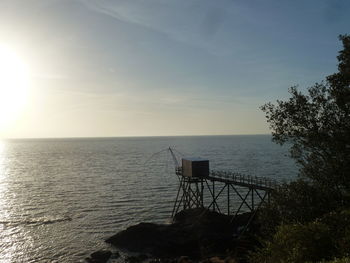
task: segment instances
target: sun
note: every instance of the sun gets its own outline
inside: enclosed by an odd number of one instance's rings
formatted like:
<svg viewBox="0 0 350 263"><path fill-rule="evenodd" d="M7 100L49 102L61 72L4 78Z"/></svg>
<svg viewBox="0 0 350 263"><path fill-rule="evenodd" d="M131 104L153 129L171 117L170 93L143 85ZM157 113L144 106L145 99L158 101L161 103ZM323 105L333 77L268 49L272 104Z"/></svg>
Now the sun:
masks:
<svg viewBox="0 0 350 263"><path fill-rule="evenodd" d="M6 127L17 119L19 115L23 110L26 103L28 93L29 79L28 72L28 68L26 64L16 52L10 48L0 45L0 130Z"/></svg>

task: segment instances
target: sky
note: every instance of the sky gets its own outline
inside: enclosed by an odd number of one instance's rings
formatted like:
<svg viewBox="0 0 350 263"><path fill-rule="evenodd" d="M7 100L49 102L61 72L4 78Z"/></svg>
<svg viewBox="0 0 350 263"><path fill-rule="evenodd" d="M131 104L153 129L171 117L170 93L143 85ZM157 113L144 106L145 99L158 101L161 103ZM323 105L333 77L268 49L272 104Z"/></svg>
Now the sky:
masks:
<svg viewBox="0 0 350 263"><path fill-rule="evenodd" d="M13 75L2 82L1 114L9 119L0 126L0 137L11 138L78 137L199 135L254 134L268 134L269 130L264 114L258 107L267 102L288 98L288 88L297 84L303 90L337 71L337 55L342 46L338 38L339 34L350 33L350 1L346 0L278 0L112 0L0 0L0 45L10 49L26 68L26 72L12 70ZM12 83L24 79L26 83L25 102L19 104L19 99L8 95L10 91L19 95L25 91ZM10 60L2 59L2 64L5 72Z"/></svg>

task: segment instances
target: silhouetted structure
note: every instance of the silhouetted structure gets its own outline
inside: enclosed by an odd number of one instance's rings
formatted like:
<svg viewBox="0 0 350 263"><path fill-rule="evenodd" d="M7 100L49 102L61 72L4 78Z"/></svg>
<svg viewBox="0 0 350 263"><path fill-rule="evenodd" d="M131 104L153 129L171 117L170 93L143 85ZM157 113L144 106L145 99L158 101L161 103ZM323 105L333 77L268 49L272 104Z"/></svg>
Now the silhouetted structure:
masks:
<svg viewBox="0 0 350 263"><path fill-rule="evenodd" d="M169 148L175 163L175 172L179 179L180 184L174 204L172 214L172 218L181 210L203 207L221 213L229 215L233 215L233 218L242 212L253 212L250 221L260 207L265 202L269 202L271 193L278 185L276 180L266 178L244 175L238 173L219 171L210 171L209 166L209 160L197 158L186 158L182 159L182 166L180 166L171 148Z"/></svg>

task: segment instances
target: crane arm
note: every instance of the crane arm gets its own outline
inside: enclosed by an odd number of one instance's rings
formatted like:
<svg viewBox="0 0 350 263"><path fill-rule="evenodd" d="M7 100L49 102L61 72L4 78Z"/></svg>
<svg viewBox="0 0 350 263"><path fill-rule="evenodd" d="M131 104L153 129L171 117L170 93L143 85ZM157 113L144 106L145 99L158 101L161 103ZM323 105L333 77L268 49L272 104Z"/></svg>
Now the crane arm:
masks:
<svg viewBox="0 0 350 263"><path fill-rule="evenodd" d="M173 159L174 163L176 167L177 168L181 167L180 166L178 161L171 147L168 148L168 149Z"/></svg>

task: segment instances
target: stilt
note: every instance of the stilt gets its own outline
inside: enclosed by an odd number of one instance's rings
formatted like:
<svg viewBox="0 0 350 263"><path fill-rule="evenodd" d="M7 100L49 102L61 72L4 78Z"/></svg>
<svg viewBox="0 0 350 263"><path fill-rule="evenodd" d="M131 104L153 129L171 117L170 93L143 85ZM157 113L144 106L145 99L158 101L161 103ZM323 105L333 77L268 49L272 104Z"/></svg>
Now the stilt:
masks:
<svg viewBox="0 0 350 263"><path fill-rule="evenodd" d="M227 186L227 215L230 215L230 188L228 183Z"/></svg>

